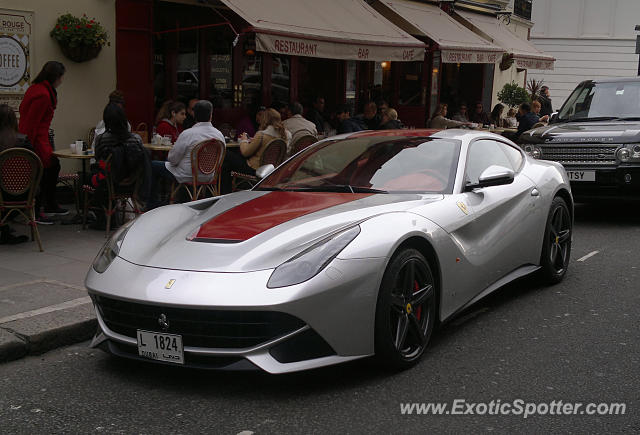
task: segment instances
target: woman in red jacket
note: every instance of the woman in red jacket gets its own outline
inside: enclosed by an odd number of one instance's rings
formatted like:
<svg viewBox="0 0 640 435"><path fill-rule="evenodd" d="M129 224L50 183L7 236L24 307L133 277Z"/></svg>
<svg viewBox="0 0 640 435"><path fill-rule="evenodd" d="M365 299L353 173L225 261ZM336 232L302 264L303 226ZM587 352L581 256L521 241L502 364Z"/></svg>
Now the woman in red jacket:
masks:
<svg viewBox="0 0 640 435"><path fill-rule="evenodd" d="M157 118L156 133L162 136L170 136L172 143L175 143L179 135L183 130L182 125L186 117L186 108L184 104L180 102L166 102L161 108L158 114Z"/></svg>
<svg viewBox="0 0 640 435"><path fill-rule="evenodd" d="M59 207L56 200L56 188L60 167L59 160L53 154L53 146L49 134L50 126L57 103L57 95L56 88L61 84L65 71L64 65L56 61L48 61L28 89L19 108L20 115L19 128L20 133L26 135L33 146L36 153L42 161L44 168L40 186L40 194L37 201L36 210L39 211L40 205L44 205L45 216L68 214L68 210ZM38 219L42 223L46 220Z"/></svg>

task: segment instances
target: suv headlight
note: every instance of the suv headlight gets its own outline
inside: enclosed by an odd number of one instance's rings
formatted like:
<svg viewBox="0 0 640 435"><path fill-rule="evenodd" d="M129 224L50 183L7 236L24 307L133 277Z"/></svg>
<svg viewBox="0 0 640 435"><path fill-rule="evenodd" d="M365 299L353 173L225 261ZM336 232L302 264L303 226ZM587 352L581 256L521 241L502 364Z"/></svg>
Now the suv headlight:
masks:
<svg viewBox="0 0 640 435"><path fill-rule="evenodd" d="M317 243L304 251L278 266L271 275L267 284L267 288L278 288L298 284L307 281L316 275L328 265L360 232L360 226L355 226L346 230L329 237Z"/></svg>
<svg viewBox="0 0 640 435"><path fill-rule="evenodd" d="M616 156L619 161L624 163L629 162L640 162L640 144L628 144L623 146L616 151Z"/></svg>
<svg viewBox="0 0 640 435"><path fill-rule="evenodd" d="M119 252L127 232L134 222L135 219L121 226L105 244L94 260L92 266L95 271L102 274L109 266L117 256Z"/></svg>
<svg viewBox="0 0 640 435"><path fill-rule="evenodd" d="M532 156L532 157L536 159L540 159L542 156L542 152L541 148L538 147L533 145L526 145L524 148L525 152Z"/></svg>

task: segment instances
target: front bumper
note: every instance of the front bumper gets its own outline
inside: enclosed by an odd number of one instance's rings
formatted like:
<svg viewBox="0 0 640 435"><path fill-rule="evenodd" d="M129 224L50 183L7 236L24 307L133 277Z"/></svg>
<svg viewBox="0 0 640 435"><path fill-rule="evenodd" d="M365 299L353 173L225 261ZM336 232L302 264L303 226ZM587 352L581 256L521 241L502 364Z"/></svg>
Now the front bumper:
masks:
<svg viewBox="0 0 640 435"><path fill-rule="evenodd" d="M640 200L640 165L621 165L617 167L598 168L590 167L575 167L565 166L566 171L595 171L595 181L571 181L572 194L577 201L584 200Z"/></svg>
<svg viewBox="0 0 640 435"><path fill-rule="evenodd" d="M117 355L138 359L135 328L183 335L186 366L206 368L239 370L256 367L271 373L284 373L339 363L371 355L374 351L375 304L385 259L335 260L317 276L304 283L280 289L267 289L266 284L272 270L243 273L213 273L160 269L135 265L117 257L104 274L99 274L91 270L86 279L86 285L93 299L100 328L92 344ZM156 322L161 313L174 320L168 330L161 331ZM170 280L176 280L170 289L164 288Z"/></svg>

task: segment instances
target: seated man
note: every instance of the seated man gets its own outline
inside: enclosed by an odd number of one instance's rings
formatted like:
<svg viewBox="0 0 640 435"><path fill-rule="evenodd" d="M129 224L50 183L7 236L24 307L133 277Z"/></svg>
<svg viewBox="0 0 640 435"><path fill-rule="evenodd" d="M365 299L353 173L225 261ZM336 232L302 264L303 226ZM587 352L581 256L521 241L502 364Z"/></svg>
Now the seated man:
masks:
<svg viewBox="0 0 640 435"><path fill-rule="evenodd" d="M339 105L336 111L336 118L338 122L337 133L340 134L361 131L367 129L366 125L363 121L358 118L352 118L350 108L348 105Z"/></svg>
<svg viewBox="0 0 640 435"><path fill-rule="evenodd" d="M475 106L475 110L470 116L470 122L477 123L481 125L487 125L492 124L489 115L484 111L482 102L477 102Z"/></svg>
<svg viewBox="0 0 640 435"><path fill-rule="evenodd" d="M152 164L153 175L155 179L153 193L154 207L161 205L158 201L159 181L161 179L179 183L192 181L191 154L192 149L200 142L210 139L216 139L226 144L223 134L212 125L213 106L209 101L203 100L199 100L194 106L193 110L196 123L193 127L183 131L179 136L175 144L169 152L167 161L153 161ZM213 174L206 176L202 173L202 178L198 177L200 181L211 181Z"/></svg>
<svg viewBox="0 0 640 435"><path fill-rule="evenodd" d="M539 118L536 114L531 111L531 106L527 103L522 103L519 108L518 114L517 118L519 123L518 129L516 134L516 138L526 131L531 129L535 124L539 122Z"/></svg>
<svg viewBox="0 0 640 435"><path fill-rule="evenodd" d="M285 128L292 134L292 138L290 145L294 143L298 138L308 134L310 135L317 136L318 134L316 126L314 123L306 119L302 116L303 108L299 102L294 102L289 105L289 111L292 115L283 121Z"/></svg>

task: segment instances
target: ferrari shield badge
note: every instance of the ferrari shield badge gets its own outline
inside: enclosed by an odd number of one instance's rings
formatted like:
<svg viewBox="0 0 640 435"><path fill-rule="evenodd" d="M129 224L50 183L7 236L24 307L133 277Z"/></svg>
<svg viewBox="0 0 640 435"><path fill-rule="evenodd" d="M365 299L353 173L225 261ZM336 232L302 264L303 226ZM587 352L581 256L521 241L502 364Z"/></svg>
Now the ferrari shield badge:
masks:
<svg viewBox="0 0 640 435"><path fill-rule="evenodd" d="M466 215L470 214L467 208L466 204L460 201L458 201L457 204L461 211Z"/></svg>
<svg viewBox="0 0 640 435"><path fill-rule="evenodd" d="M173 279L170 279L166 285L165 284L165 289L171 289L171 288L175 282L177 280Z"/></svg>

